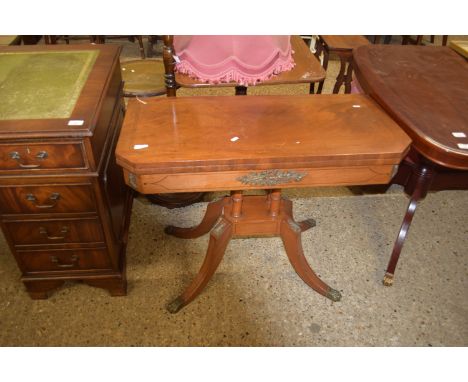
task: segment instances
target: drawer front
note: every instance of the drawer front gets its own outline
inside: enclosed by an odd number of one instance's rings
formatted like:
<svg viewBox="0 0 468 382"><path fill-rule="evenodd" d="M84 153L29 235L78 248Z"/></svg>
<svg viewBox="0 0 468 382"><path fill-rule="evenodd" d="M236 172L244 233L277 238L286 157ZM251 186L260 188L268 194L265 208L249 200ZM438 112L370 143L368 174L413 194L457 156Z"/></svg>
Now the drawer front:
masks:
<svg viewBox="0 0 468 382"><path fill-rule="evenodd" d="M107 249L82 250L46 250L24 251L17 251L17 255L20 260L22 269L24 273L49 272L59 271L62 272L66 271L107 270L111 269L111 263L107 253Z"/></svg>
<svg viewBox="0 0 468 382"><path fill-rule="evenodd" d="M89 168L85 159L83 146L81 142L53 143L22 143L14 143L0 144L0 171L20 170L21 171L35 171L57 169L84 169Z"/></svg>
<svg viewBox="0 0 468 382"><path fill-rule="evenodd" d="M96 209L93 192L91 185L68 185L64 186L48 185L37 185L33 186L0 187L0 201L1 199L0 211L4 214L16 214L25 213L29 214L40 213L72 213L95 212Z"/></svg>
<svg viewBox="0 0 468 382"><path fill-rule="evenodd" d="M64 219L49 221L23 221L5 222L5 225L15 245L15 246L26 245L58 244L67 243L100 243L104 242L104 238L100 222L96 217L91 219L69 220Z"/></svg>

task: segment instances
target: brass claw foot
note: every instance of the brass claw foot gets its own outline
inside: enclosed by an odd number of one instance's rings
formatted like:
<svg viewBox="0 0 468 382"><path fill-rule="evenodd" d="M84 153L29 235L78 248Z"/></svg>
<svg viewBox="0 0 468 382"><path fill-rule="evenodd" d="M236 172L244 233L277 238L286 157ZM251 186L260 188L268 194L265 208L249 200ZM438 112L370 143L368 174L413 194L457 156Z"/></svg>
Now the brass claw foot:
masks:
<svg viewBox="0 0 468 382"><path fill-rule="evenodd" d="M337 290L330 288L330 289L327 294L326 297L335 302L336 302L340 301L342 297L341 293Z"/></svg>
<svg viewBox="0 0 468 382"><path fill-rule="evenodd" d="M180 297L177 298L167 305L167 309L170 313L174 314L180 311L185 305L185 301Z"/></svg>

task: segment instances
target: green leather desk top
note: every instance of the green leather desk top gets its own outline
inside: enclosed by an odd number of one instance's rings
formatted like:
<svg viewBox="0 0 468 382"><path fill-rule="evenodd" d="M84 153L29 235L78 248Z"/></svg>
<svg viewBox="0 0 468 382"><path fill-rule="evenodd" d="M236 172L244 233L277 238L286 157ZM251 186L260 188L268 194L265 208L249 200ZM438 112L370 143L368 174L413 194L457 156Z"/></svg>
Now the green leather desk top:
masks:
<svg viewBox="0 0 468 382"><path fill-rule="evenodd" d="M0 35L0 45L6 45L19 44L20 42L20 36L18 35Z"/></svg>
<svg viewBox="0 0 468 382"><path fill-rule="evenodd" d="M99 53L99 50L79 50L73 51L23 52L0 52L0 120L37 119L69 118L72 112Z"/></svg>

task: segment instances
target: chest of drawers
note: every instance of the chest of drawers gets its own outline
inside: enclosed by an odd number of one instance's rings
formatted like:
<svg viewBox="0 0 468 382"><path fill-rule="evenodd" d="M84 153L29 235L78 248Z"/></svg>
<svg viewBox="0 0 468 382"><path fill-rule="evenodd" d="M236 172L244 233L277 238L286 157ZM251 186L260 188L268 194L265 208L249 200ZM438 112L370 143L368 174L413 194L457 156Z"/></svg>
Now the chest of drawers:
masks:
<svg viewBox="0 0 468 382"><path fill-rule="evenodd" d="M90 285L105 288L113 295L126 295L125 252L132 199L132 192L125 185L121 169L116 165L114 153L123 118L122 84L119 60L120 47L108 45L83 45L72 46L29 46L0 48L0 213L1 227L22 274L21 279L32 299L47 298L50 291L69 280L80 280Z"/></svg>

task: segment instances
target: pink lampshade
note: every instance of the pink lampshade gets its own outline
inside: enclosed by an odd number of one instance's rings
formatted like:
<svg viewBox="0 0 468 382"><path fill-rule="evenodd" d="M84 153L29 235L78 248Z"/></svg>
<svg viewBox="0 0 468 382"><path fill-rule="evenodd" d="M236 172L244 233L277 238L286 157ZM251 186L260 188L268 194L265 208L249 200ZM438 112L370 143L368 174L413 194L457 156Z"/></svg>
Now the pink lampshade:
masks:
<svg viewBox="0 0 468 382"><path fill-rule="evenodd" d="M180 62L176 62L176 71L186 74L203 82L216 83L236 82L240 85L254 85L259 82L264 81L281 72L290 70L295 66L292 54L290 36L174 36L174 48Z"/></svg>

